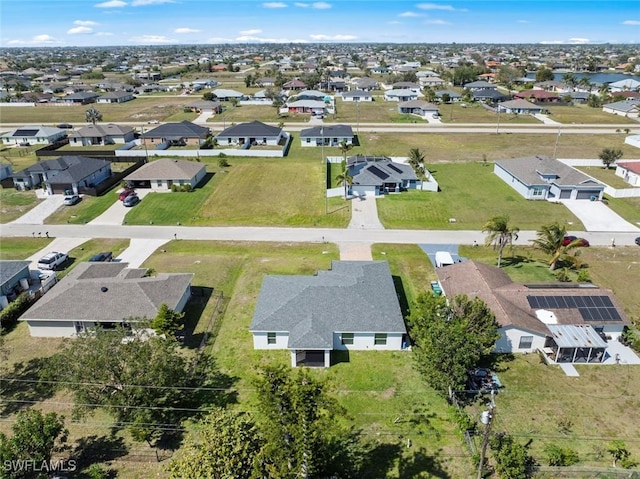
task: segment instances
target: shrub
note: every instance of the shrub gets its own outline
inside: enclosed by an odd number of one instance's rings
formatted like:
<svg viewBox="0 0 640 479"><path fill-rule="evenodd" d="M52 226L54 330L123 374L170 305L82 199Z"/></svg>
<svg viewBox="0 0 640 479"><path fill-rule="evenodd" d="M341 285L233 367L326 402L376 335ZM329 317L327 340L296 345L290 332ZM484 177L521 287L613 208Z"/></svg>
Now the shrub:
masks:
<svg viewBox="0 0 640 479"><path fill-rule="evenodd" d="M218 166L223 168L226 167L230 166L226 158L222 152L218 161Z"/></svg>
<svg viewBox="0 0 640 479"><path fill-rule="evenodd" d="M578 273L577 277L577 281L581 283L588 283L592 282L589 272L587 269L581 269Z"/></svg>
<svg viewBox="0 0 640 479"><path fill-rule="evenodd" d="M0 323L2 327L0 334L4 334L12 329L17 325L18 319L31 305L33 301L29 295L24 293L19 295L17 299L9 304L9 305L0 312Z"/></svg>
<svg viewBox="0 0 640 479"><path fill-rule="evenodd" d="M579 457L577 452L569 447L563 448L555 444L548 444L544 449L544 451L547 456L547 464L550 466L569 466L579 462Z"/></svg>
<svg viewBox="0 0 640 479"><path fill-rule="evenodd" d="M181 191L184 192L191 192L192 190L191 186L190 184L186 184L181 186Z"/></svg>
<svg viewBox="0 0 640 479"><path fill-rule="evenodd" d="M178 186L174 184L172 184L171 187L171 191L173 192L177 192L178 190Z"/></svg>
<svg viewBox="0 0 640 479"><path fill-rule="evenodd" d="M557 279L561 282L571 282L571 280L568 269L566 268L562 268L555 273Z"/></svg>

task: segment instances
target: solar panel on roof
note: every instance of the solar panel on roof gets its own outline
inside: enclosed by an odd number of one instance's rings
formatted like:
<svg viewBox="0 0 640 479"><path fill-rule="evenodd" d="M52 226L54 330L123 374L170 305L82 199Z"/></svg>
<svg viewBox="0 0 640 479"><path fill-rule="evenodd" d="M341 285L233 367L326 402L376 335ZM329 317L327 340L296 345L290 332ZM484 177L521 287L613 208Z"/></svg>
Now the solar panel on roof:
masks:
<svg viewBox="0 0 640 479"><path fill-rule="evenodd" d="M557 303L557 307L560 309L566 309L567 307L566 301L564 296L557 296L556 299Z"/></svg>
<svg viewBox="0 0 640 479"><path fill-rule="evenodd" d="M367 169L376 176L383 180L388 179L389 175L375 166L371 166Z"/></svg>
<svg viewBox="0 0 640 479"><path fill-rule="evenodd" d="M599 321L605 319L601 313L600 312L600 308L588 308L588 309L592 316L593 320Z"/></svg>
<svg viewBox="0 0 640 479"><path fill-rule="evenodd" d="M573 308L577 307L574 297L570 296L565 296L566 307L569 308Z"/></svg>
<svg viewBox="0 0 640 479"><path fill-rule="evenodd" d="M397 172L398 173L402 173L402 170L393 164L391 163L390 163L386 166L393 170Z"/></svg>
<svg viewBox="0 0 640 479"><path fill-rule="evenodd" d="M589 308L579 308L579 311L582 317L585 321L591 321L593 318Z"/></svg>
<svg viewBox="0 0 640 479"><path fill-rule="evenodd" d="M608 296L602 296L601 298L603 302L605 307L612 307L614 306L611 300Z"/></svg>
<svg viewBox="0 0 640 479"><path fill-rule="evenodd" d="M596 307L604 307L603 297L601 296L593 296L592 299Z"/></svg>
<svg viewBox="0 0 640 479"><path fill-rule="evenodd" d="M596 305L592 298L588 296L586 296L582 299L584 299L584 302L587 307L596 307Z"/></svg>
<svg viewBox="0 0 640 479"><path fill-rule="evenodd" d="M617 321L621 320L621 318L616 308L606 308L607 313L608 312L610 320L617 320Z"/></svg>
<svg viewBox="0 0 640 479"><path fill-rule="evenodd" d="M538 309L538 297L536 296L527 296L527 299L529 304L532 309Z"/></svg>
<svg viewBox="0 0 640 479"><path fill-rule="evenodd" d="M589 307L585 304L584 299L584 298L580 296L574 296L572 297L576 306L576 307L580 308Z"/></svg>
<svg viewBox="0 0 640 479"><path fill-rule="evenodd" d="M12 136L16 137L21 136L26 136L24 137L31 136L35 136L39 130L37 129L17 129Z"/></svg>

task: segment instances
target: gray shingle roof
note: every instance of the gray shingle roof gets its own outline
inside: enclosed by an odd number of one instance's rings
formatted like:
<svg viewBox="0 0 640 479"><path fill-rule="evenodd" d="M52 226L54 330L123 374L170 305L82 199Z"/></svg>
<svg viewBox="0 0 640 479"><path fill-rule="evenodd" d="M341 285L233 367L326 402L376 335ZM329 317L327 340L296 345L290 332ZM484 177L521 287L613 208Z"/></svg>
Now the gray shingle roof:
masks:
<svg viewBox="0 0 640 479"><path fill-rule="evenodd" d="M554 184L564 186L575 186L584 185L588 183L594 186L605 188L604 186L577 170L557 160L544 156L532 156L519 158L499 160L495 163L527 186L536 185L544 185L548 184L545 180L541 178L541 174L548 175L555 175Z"/></svg>
<svg viewBox="0 0 640 479"><path fill-rule="evenodd" d="M142 138L201 138L203 139L207 137L210 132L210 128L201 126L185 120L185 121L178 123L169 123L163 124L146 132L141 135Z"/></svg>
<svg viewBox="0 0 640 479"><path fill-rule="evenodd" d="M300 276L268 275L264 277L250 329L251 331L290 332L288 348L328 349L332 347L334 332L350 332L407 333L388 264L384 261L333 261L331 270L318 272L316 276Z"/></svg>
<svg viewBox="0 0 640 479"><path fill-rule="evenodd" d="M81 128L73 132L68 136L71 138L89 138L123 136L133 131L132 127L122 125L110 124L97 125L89 125Z"/></svg>
<svg viewBox="0 0 640 479"><path fill-rule="evenodd" d="M114 263L81 263L44 296L23 314L21 320L35 319L49 321L68 320L107 322L120 321L129 317L139 317L154 318L161 304L166 303L170 309L175 309L190 283L194 274L172 274L160 273L155 277L141 277L145 270L129 270L126 263Z"/></svg>
<svg viewBox="0 0 640 479"><path fill-rule="evenodd" d="M256 120L251 122L237 124L226 129L217 135L217 138L236 137L276 137L280 135L282 131L282 129L278 127L268 125L262 122Z"/></svg>
<svg viewBox="0 0 640 479"><path fill-rule="evenodd" d="M17 173L14 177L23 178L28 176L32 172L47 172L48 182L53 184L74 183L81 181L111 163L107 160L86 157L74 156L62 156L55 159L41 161ZM57 172L54 176L53 172Z"/></svg>
<svg viewBox="0 0 640 479"><path fill-rule="evenodd" d="M126 181L131 180L177 180L184 179L189 180L202 170L206 168L204 164L187 160L167 159L166 158L147 163L133 172L125 178Z"/></svg>
<svg viewBox="0 0 640 479"><path fill-rule="evenodd" d="M359 164L363 162L348 162L354 185L381 186L386 183L402 183L403 180L417 180L415 172L411 166L407 164L393 162L389 158L381 158L365 159L367 166L360 168Z"/></svg>
<svg viewBox="0 0 640 479"><path fill-rule="evenodd" d="M25 268L29 267L30 263L29 261L9 260L2 260L0 263L0 285L2 285L6 282L10 280Z"/></svg>
<svg viewBox="0 0 640 479"><path fill-rule="evenodd" d="M611 109L617 111L625 112L636 111L640 111L640 103L634 100L625 100L603 105L603 108Z"/></svg>
<svg viewBox="0 0 640 479"><path fill-rule="evenodd" d="M324 136L325 138L334 137L353 137L353 131L351 126L339 124L340 125L317 126L310 128L301 130L300 135L301 138L311 137L312 138L320 138Z"/></svg>

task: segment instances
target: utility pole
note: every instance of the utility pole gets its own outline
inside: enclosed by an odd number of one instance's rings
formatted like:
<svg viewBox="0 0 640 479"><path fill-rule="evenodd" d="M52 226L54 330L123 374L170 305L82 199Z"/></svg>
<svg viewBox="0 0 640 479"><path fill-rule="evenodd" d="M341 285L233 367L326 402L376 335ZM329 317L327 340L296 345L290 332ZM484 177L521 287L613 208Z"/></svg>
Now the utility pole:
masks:
<svg viewBox="0 0 640 479"><path fill-rule="evenodd" d="M325 208L325 215L329 214L328 213L327 187L328 165L326 159L324 155L324 146L325 142L324 133L324 129L321 125L320 131L322 139L321 150L322 160L324 164L323 173L324 171L324 178L322 183L323 187L322 190L324 198Z"/></svg>
<svg viewBox="0 0 640 479"><path fill-rule="evenodd" d="M492 389L491 394L491 399L488 410L482 412L481 417L481 422L486 425L485 429L481 451L480 459L478 469L477 479L482 479L483 469L486 455L486 451L488 444L490 436L491 428L495 413L494 391Z"/></svg>
<svg viewBox="0 0 640 479"><path fill-rule="evenodd" d="M556 141L554 147L553 159L557 159L557 150L561 132L560 128L558 128L558 131Z"/></svg>
<svg viewBox="0 0 640 479"><path fill-rule="evenodd" d="M497 107L497 121L496 134L499 134L500 119L500 115L501 111L499 104Z"/></svg>

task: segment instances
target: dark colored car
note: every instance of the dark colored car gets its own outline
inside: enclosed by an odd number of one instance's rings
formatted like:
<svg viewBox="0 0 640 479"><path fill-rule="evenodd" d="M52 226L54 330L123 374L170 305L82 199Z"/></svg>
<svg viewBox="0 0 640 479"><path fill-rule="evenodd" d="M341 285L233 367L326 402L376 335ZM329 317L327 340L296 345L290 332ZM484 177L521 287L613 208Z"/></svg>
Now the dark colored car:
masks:
<svg viewBox="0 0 640 479"><path fill-rule="evenodd" d="M126 207L130 207L134 206L140 202L141 201L139 197L135 194L132 194L128 196L123 200L123 205Z"/></svg>
<svg viewBox="0 0 640 479"><path fill-rule="evenodd" d="M89 261L92 262L109 262L113 260L113 256L112 252L108 251L109 252L102 252L93 256Z"/></svg>
<svg viewBox="0 0 640 479"><path fill-rule="evenodd" d="M135 194L135 190L130 188L126 188L120 193L118 198L120 201L124 201L128 196Z"/></svg>
<svg viewBox="0 0 640 479"><path fill-rule="evenodd" d="M640 237L636 237L635 240L635 244L639 246L640 246Z"/></svg>
<svg viewBox="0 0 640 479"><path fill-rule="evenodd" d="M61 124L57 124L56 127L62 129L73 129L73 125L72 125L68 123L59 123Z"/></svg>
<svg viewBox="0 0 640 479"><path fill-rule="evenodd" d="M563 246L567 246L573 242L577 242L575 246L584 247L589 247L590 245L588 241L588 240L574 236L565 236L562 243Z"/></svg>

